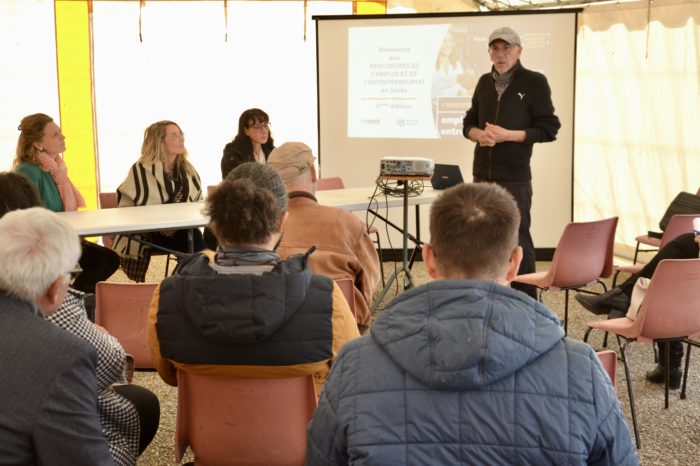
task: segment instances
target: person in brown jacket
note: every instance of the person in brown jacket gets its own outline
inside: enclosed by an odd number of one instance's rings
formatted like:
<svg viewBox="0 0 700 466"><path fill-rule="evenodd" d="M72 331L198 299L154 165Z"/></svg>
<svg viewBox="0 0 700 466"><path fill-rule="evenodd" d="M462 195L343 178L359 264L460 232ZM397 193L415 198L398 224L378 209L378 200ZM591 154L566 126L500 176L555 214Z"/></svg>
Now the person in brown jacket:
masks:
<svg viewBox="0 0 700 466"><path fill-rule="evenodd" d="M308 146L300 142L288 142L272 150L267 165L276 170L285 184L289 198L289 217L278 250L282 258L303 252L313 246L317 249L309 258L310 265L315 273L328 276L334 279L351 278L355 286L356 317L361 333L370 326L371 318L369 311L375 289L380 278L378 254L363 222L352 213L338 208L320 205L315 197L317 175L314 165L315 158Z"/></svg>

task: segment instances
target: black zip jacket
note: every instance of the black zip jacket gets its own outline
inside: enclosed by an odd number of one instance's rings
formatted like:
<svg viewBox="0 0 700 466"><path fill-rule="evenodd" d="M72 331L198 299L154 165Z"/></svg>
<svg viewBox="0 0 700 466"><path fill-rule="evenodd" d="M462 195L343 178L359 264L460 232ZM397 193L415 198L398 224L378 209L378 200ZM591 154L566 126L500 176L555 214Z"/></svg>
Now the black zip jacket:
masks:
<svg viewBox="0 0 700 466"><path fill-rule="evenodd" d="M477 143L474 151L473 176L490 181L531 181L530 160L534 143L554 141L561 124L554 112L551 96L551 91L546 78L543 74L526 69L518 61L515 67L512 81L499 99L496 90L492 72L482 75L474 91L471 108L467 111L463 121L463 135L467 137L469 130L474 127L484 129L487 122L498 125L508 130L526 130L526 142L501 142L492 147L482 147Z"/></svg>

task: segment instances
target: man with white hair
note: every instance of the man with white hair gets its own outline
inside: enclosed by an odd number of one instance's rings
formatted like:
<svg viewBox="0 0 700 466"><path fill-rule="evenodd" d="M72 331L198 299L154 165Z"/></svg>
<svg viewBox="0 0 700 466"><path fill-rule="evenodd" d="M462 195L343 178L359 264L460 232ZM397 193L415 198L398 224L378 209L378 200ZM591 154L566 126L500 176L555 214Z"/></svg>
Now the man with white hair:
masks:
<svg viewBox="0 0 700 466"><path fill-rule="evenodd" d="M0 392L0 464L41 464L108 465L114 464L105 438L101 430L97 412L96 353L90 345L46 320L44 316L55 312L63 302L72 274L77 273L76 266L81 250L79 239L73 229L55 213L39 207L9 212L0 219L0 257L4 258L0 271L0 373L3 379Z"/></svg>
<svg viewBox="0 0 700 466"><path fill-rule="evenodd" d="M367 232L366 225L350 212L337 208L319 204L315 197L317 176L314 165L315 158L307 145L300 142L288 142L276 148L271 152L267 162L269 166L276 170L285 184L289 198L289 218L278 249L280 256L284 258L294 254L306 252L312 245L317 249L309 258L310 265L315 273L328 276L334 279L349 278L353 280L355 287L356 318L361 331L366 330L372 321L369 312L376 286L380 277L378 255L372 241Z"/></svg>

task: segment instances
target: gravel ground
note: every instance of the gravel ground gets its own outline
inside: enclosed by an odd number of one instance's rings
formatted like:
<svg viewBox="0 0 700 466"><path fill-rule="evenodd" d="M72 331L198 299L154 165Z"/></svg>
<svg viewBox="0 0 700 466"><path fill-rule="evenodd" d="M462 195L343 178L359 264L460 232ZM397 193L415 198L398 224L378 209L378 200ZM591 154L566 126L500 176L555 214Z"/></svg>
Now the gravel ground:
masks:
<svg viewBox="0 0 700 466"><path fill-rule="evenodd" d="M670 405L668 410L663 409L664 397L663 386L652 384L644 380L644 372L654 367L652 346L647 344L633 343L628 346L628 355L637 409L642 446L638 453L642 465L696 465L700 456L700 371L697 348L691 361L686 400L679 399L679 390L670 392ZM153 442L140 458L138 464L155 466L176 464L173 450L175 426L177 389L165 384L155 372L137 372L134 377L134 383L144 386L156 393L161 403L161 420L158 432ZM572 294L569 305L569 336L576 339L582 339L586 328L585 323L598 318L579 306ZM626 382L622 362L619 361L617 372L617 392L631 427L631 420ZM564 292L551 292L545 294L545 304L556 311L563 319ZM158 281L163 277L164 259L157 257L152 262L147 281ZM416 263L413 270L415 284L425 283L427 279L421 263ZM596 350L602 346L602 333L594 332L589 340ZM385 263L387 278L393 271L393 263ZM124 276L119 271L112 280L125 281ZM538 263L538 270L547 270L548 262ZM610 338L610 347L619 353L616 342ZM189 451L183 462L192 461ZM385 301L394 296L395 288L389 294Z"/></svg>

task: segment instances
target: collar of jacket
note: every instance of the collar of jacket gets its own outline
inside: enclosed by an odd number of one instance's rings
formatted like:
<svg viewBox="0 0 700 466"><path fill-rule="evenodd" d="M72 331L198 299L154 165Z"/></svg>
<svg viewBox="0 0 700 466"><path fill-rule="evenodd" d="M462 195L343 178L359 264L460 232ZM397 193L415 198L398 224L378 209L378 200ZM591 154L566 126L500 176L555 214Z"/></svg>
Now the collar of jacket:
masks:
<svg viewBox="0 0 700 466"><path fill-rule="evenodd" d="M316 197L312 194L308 192L304 191L294 191L289 193L288 194L288 199L291 200L297 198L307 198L313 200L314 202L318 203Z"/></svg>

